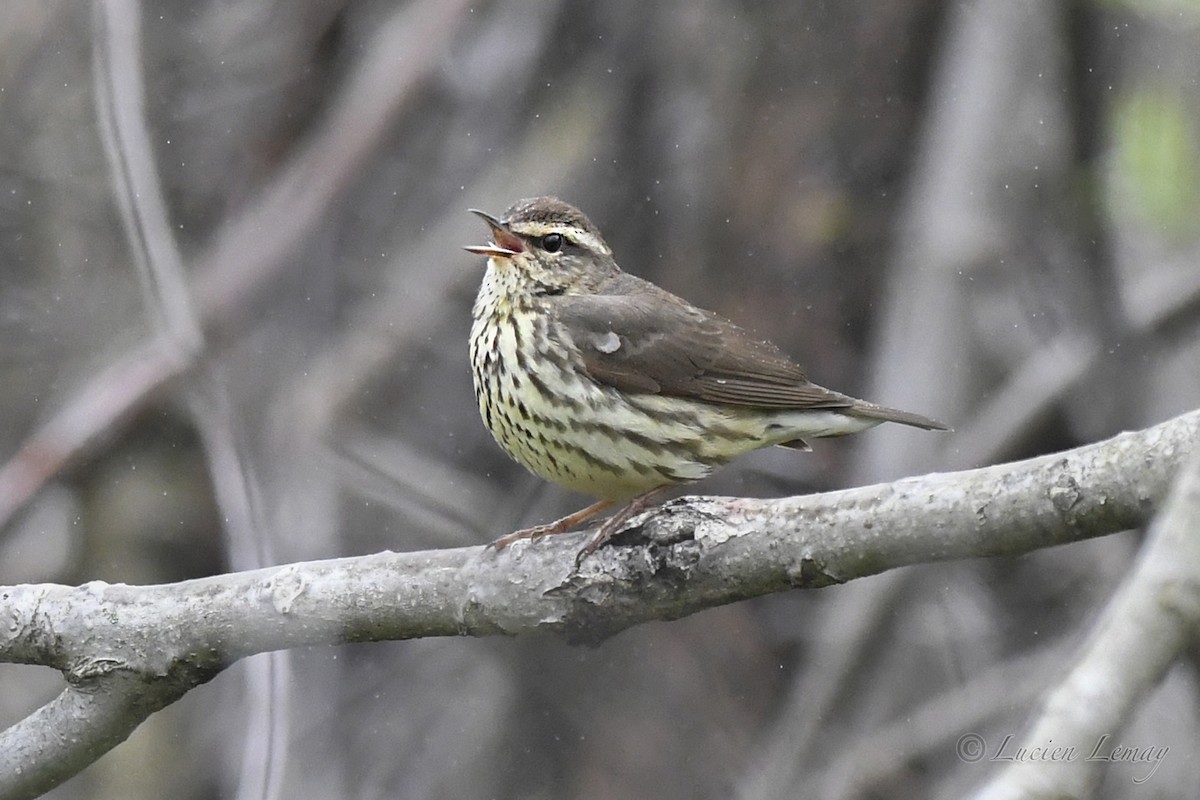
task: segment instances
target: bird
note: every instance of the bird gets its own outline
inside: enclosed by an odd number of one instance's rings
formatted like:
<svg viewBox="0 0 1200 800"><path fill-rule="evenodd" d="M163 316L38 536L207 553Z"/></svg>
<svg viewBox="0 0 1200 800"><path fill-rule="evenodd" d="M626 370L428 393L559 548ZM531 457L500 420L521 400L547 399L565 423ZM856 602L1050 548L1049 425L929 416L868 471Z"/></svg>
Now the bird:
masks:
<svg viewBox="0 0 1200 800"><path fill-rule="evenodd" d="M928 430L950 430L932 418L857 399L810 382L804 370L774 345L713 312L699 308L653 283L621 270L598 228L577 208L555 197L520 199L499 217L471 208L490 228L491 242L464 248L486 258L486 267L472 310L469 350L475 396L484 425L507 454L537 476L598 500L585 508L557 520L504 535L490 544L498 551L517 541L568 532L615 506L620 507L601 524L578 553L576 563L603 545L634 515L658 504L672 487L703 479L718 467L747 452L774 445L809 451L808 439L854 434L888 421Z"/></svg>

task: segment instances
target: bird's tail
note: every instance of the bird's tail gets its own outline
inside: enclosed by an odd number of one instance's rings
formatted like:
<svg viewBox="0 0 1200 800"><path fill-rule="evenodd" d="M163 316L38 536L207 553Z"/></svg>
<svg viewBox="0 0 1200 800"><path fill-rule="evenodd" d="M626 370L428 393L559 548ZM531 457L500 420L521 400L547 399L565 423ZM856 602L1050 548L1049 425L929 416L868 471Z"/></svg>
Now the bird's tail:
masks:
<svg viewBox="0 0 1200 800"><path fill-rule="evenodd" d="M851 415L867 419L894 422L927 430L949 431L953 429L943 423L927 417L913 413L878 405L864 401L858 401L847 411Z"/></svg>

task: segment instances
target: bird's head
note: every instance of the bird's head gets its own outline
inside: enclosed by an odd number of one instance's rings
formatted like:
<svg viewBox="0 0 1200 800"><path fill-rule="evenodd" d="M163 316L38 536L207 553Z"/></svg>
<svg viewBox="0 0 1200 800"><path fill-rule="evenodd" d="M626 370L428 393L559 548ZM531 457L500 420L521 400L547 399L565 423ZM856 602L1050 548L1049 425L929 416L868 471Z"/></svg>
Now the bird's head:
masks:
<svg viewBox="0 0 1200 800"><path fill-rule="evenodd" d="M493 241L489 245L465 247L470 252L487 256L494 270L512 270L514 274L505 277L534 294L564 294L594 291L603 279L618 271L610 249L597 229L580 210L554 197L538 197L517 201L498 219L484 212L472 209L491 229Z"/></svg>

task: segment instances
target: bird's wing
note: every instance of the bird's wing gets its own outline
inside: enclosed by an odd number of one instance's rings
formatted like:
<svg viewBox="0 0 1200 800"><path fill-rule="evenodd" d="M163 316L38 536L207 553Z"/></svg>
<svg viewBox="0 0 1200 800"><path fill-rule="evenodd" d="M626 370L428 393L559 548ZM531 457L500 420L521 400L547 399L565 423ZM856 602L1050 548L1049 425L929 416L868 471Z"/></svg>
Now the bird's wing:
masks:
<svg viewBox="0 0 1200 800"><path fill-rule="evenodd" d="M656 286L624 274L611 293L556 297L556 320L581 353L585 368L592 378L626 392L662 394L714 403L766 408L847 409L856 405L853 399L808 382L802 369L769 343L717 315L689 305Z"/></svg>

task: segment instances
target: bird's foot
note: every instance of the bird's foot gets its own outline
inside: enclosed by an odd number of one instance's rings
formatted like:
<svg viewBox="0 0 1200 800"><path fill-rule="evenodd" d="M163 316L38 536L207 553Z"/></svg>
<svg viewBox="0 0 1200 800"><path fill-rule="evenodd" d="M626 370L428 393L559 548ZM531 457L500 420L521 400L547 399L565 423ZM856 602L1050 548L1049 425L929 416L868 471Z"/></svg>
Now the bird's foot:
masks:
<svg viewBox="0 0 1200 800"><path fill-rule="evenodd" d="M576 555L575 563L576 569L580 566L584 558L597 550L618 533L630 518L652 506L657 505L670 487L659 487L636 497L625 506L603 522L581 550Z"/></svg>
<svg viewBox="0 0 1200 800"><path fill-rule="evenodd" d="M495 540L489 546L498 551L517 541L524 540L535 540L546 536L564 533L589 520L612 505L612 501L601 500L585 508L552 522L518 530Z"/></svg>
<svg viewBox="0 0 1200 800"><path fill-rule="evenodd" d="M575 560L577 568L586 556L596 551L618 533L631 517L658 503L670 487L659 487L636 497L601 524L578 553ZM589 520L613 505L612 500L602 500L553 522L518 530L497 539L487 546L499 551L520 540L535 540L546 536L564 533Z"/></svg>

